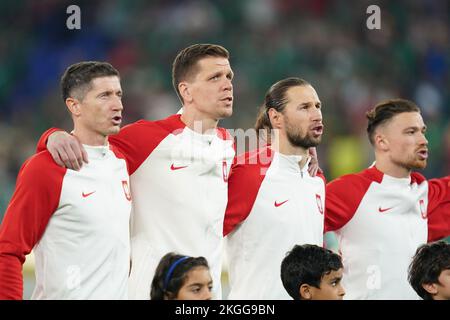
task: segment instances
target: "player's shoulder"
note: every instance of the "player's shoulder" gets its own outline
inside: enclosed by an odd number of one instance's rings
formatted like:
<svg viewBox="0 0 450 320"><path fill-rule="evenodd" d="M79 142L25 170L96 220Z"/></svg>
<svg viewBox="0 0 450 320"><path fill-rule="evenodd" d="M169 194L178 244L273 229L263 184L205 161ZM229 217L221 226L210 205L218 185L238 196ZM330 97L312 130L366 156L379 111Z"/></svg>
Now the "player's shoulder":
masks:
<svg viewBox="0 0 450 320"><path fill-rule="evenodd" d="M239 155L236 157L235 164L242 167L250 167L248 168L254 167L269 166L272 161L274 154L271 148L268 145L249 151Z"/></svg>
<svg viewBox="0 0 450 320"><path fill-rule="evenodd" d="M360 173L352 173L350 174L346 174L337 178L332 180L333 181L328 182L327 187L340 187L344 185L351 185L355 183L358 183L365 180L365 176Z"/></svg>
<svg viewBox="0 0 450 320"><path fill-rule="evenodd" d="M54 160L48 150L44 150L32 156L26 160L22 166L19 174L23 176L36 181L36 182L43 181L50 179L56 176L63 176L67 170L67 169L58 165Z"/></svg>
<svg viewBox="0 0 450 320"><path fill-rule="evenodd" d="M233 174L243 175L247 177L252 176L263 176L269 167L272 161L273 157L273 151L269 147L265 146L239 155L235 158L233 165Z"/></svg>
<svg viewBox="0 0 450 320"><path fill-rule="evenodd" d="M324 174L322 173L324 172L318 172L315 177L312 178L317 179L324 183L325 185L327 184L327 180Z"/></svg>
<svg viewBox="0 0 450 320"><path fill-rule="evenodd" d="M127 125L120 130L125 133L136 132L137 134L160 133L171 133L178 129L182 129L186 126L181 120L181 115L177 114L168 117L164 119L158 120L144 120L142 119L135 122Z"/></svg>
<svg viewBox="0 0 450 320"><path fill-rule="evenodd" d="M421 174L417 172L412 172L411 175L411 183L414 183L421 184L427 180L426 177Z"/></svg>
<svg viewBox="0 0 450 320"><path fill-rule="evenodd" d="M339 192L339 191L348 193L348 190L353 190L357 189L366 190L371 183L376 182L380 183L382 180L383 174L381 173L373 167L371 167L356 173L347 174L337 178L331 181L327 184L327 191L334 191Z"/></svg>
<svg viewBox="0 0 450 320"><path fill-rule="evenodd" d="M120 159L124 159L125 161L126 157L125 156L118 147L113 144L109 144L109 148L112 153L114 154L115 158Z"/></svg>
<svg viewBox="0 0 450 320"><path fill-rule="evenodd" d="M218 127L216 132L218 137L223 140L234 140L233 136L231 134L226 128Z"/></svg>
<svg viewBox="0 0 450 320"><path fill-rule="evenodd" d="M32 169L52 170L56 169L60 166L55 162L50 153L48 150L45 150L35 154L26 160L24 164L27 168Z"/></svg>

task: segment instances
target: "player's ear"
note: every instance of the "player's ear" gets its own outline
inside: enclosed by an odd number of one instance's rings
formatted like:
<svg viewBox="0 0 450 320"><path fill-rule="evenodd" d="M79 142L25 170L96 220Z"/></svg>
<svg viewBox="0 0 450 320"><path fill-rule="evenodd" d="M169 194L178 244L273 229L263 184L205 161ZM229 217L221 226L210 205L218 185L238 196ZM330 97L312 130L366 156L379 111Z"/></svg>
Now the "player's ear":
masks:
<svg viewBox="0 0 450 320"><path fill-rule="evenodd" d="M281 113L277 111L273 108L269 108L269 109L267 112L273 129L280 129L281 127Z"/></svg>
<svg viewBox="0 0 450 320"><path fill-rule="evenodd" d="M312 299L312 295L310 286L307 284L302 284L299 289L299 291L300 299L305 300L310 300Z"/></svg>
<svg viewBox="0 0 450 320"><path fill-rule="evenodd" d="M178 89L182 98L185 103L188 102L192 102L193 99L191 89L188 82L185 81L181 81L178 85Z"/></svg>
<svg viewBox="0 0 450 320"><path fill-rule="evenodd" d="M81 113L81 108L79 100L75 98L69 97L68 97L65 102L67 107L72 115L75 116L79 116Z"/></svg>
<svg viewBox="0 0 450 320"><path fill-rule="evenodd" d="M422 286L426 292L427 290L427 292L432 295L436 295L438 293L438 289L436 284L434 283L430 283L426 284L422 284Z"/></svg>
<svg viewBox="0 0 450 320"><path fill-rule="evenodd" d="M374 143L377 148L384 151L388 151L389 147L389 142L387 138L384 134L377 132L376 132L374 136Z"/></svg>

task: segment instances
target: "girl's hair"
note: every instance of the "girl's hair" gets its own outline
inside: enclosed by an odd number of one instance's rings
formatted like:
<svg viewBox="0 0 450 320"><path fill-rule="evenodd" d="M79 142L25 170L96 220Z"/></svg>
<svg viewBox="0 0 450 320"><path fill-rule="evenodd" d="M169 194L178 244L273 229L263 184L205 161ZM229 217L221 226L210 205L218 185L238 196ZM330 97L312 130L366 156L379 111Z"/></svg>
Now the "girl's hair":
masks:
<svg viewBox="0 0 450 320"><path fill-rule="evenodd" d="M180 289L183 285L189 271L196 267L205 267L209 269L208 261L203 257L190 257L177 254L170 252L161 259L156 269L154 278L151 285L150 300L172 300L177 296Z"/></svg>

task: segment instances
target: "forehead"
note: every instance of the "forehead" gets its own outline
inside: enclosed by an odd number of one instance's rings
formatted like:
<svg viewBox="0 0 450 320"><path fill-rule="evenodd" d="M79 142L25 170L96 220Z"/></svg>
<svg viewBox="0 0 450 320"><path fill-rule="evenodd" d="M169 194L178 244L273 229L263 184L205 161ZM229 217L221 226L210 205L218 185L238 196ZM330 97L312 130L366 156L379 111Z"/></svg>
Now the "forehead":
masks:
<svg viewBox="0 0 450 320"><path fill-rule="evenodd" d="M198 72L210 72L214 70L225 68L227 69L231 69L231 67L228 59L224 57L208 56L202 58L197 61Z"/></svg>
<svg viewBox="0 0 450 320"><path fill-rule="evenodd" d="M423 128L425 125L422 117L420 113L416 112L404 112L402 113L396 114L391 120L386 123L386 127L390 129L397 129L402 130L409 127L414 127Z"/></svg>
<svg viewBox="0 0 450 320"><path fill-rule="evenodd" d="M343 275L343 268L339 268L341 269L335 270L337 271L333 270L329 273L324 275L323 278L324 281L329 280L336 278L341 278Z"/></svg>
<svg viewBox="0 0 450 320"><path fill-rule="evenodd" d="M319 98L316 91L315 90L312 86L308 85L303 85L301 86L297 86L289 88L286 93L286 97L288 101L288 102L298 104L309 103L313 103L315 104L320 102Z"/></svg>
<svg viewBox="0 0 450 320"><path fill-rule="evenodd" d="M121 88L120 81L120 79L116 76L108 76L106 77L98 77L93 79L92 78L90 91L111 90L116 90Z"/></svg>
<svg viewBox="0 0 450 320"><path fill-rule="evenodd" d="M194 283L202 283L211 281L211 277L209 271L209 269L203 266L199 266L190 270L187 274L186 280L185 284L188 285Z"/></svg>

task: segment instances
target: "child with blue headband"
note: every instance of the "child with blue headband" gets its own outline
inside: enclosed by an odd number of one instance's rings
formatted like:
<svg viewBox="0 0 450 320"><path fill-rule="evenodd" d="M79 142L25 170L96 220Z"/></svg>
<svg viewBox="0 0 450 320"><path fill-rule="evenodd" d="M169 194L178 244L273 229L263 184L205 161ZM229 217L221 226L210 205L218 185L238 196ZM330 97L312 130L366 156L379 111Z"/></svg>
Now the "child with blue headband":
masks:
<svg viewBox="0 0 450 320"><path fill-rule="evenodd" d="M155 275L152 282L150 296L152 300L209 300L213 297L211 293L212 287L212 279L209 270L209 266L207 260L203 257L194 257L179 255L172 252L165 255L161 260L155 271Z"/></svg>

